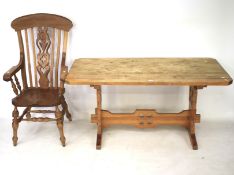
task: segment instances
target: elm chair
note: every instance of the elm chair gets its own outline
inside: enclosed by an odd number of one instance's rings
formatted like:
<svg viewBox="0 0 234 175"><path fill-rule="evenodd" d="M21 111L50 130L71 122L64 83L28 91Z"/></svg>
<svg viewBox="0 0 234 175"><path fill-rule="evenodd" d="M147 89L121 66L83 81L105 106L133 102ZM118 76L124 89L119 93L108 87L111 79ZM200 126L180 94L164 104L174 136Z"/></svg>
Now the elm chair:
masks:
<svg viewBox="0 0 234 175"><path fill-rule="evenodd" d="M56 121L59 132L62 145L65 146L65 138L63 129L64 113L71 122L72 119L67 106L64 96L65 89L64 86L65 78L69 68L65 65L68 33L73 25L71 21L64 17L52 14L41 14L33 14L17 18L11 22L11 26L17 33L19 45L20 53L19 63L4 74L3 79L10 82L16 97L11 100L14 107L12 115L13 117L12 125L13 131L13 145L16 146L18 141L17 132L20 121L46 122L51 121ZM49 113L54 113L56 117L46 117L44 116ZM22 114L19 115L18 107L24 107ZM16 78L19 73L22 78ZM38 113L41 113L42 117L38 117ZM52 107L52 110L48 110L48 107ZM32 117L32 112L34 116Z"/></svg>

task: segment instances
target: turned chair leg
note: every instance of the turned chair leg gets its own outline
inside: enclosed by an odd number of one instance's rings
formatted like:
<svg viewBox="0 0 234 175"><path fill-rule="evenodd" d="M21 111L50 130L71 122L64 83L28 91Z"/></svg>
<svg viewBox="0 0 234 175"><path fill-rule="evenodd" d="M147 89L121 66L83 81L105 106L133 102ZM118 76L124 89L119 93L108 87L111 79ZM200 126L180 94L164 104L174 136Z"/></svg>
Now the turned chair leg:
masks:
<svg viewBox="0 0 234 175"><path fill-rule="evenodd" d="M17 135L17 131L19 126L19 120L18 122L19 113L16 106L15 106L13 111L12 114L13 118L12 123L13 133L12 142L13 140L13 145L16 146L17 144L18 139Z"/></svg>
<svg viewBox="0 0 234 175"><path fill-rule="evenodd" d="M63 126L64 117L62 112L60 111L58 107L56 107L55 118L56 116L57 121L57 125L60 135L60 140L62 144L62 146L65 146L66 139L64 135Z"/></svg>
<svg viewBox="0 0 234 175"><path fill-rule="evenodd" d="M65 111L67 119L70 121L72 121L72 118L70 112L69 112L67 103L63 95L62 100L62 106L64 111Z"/></svg>

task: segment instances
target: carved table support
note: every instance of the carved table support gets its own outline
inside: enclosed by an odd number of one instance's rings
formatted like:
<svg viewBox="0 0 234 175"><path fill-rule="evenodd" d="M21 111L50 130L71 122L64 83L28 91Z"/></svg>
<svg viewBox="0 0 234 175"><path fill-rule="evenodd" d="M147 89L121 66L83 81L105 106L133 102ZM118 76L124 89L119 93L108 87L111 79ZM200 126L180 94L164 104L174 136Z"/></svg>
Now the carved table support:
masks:
<svg viewBox="0 0 234 175"><path fill-rule="evenodd" d="M95 113L91 117L91 122L96 123L98 127L97 132L97 136L96 149L101 149L102 133L102 128L108 127L112 125L129 125L134 126L138 128L151 128L155 127L159 125L179 125L184 127L188 129L188 131L190 138L191 144L194 150L198 149L195 132L195 123L200 123L200 115L196 114L197 94L197 90L204 88L199 86L190 86L189 91L189 109L178 113L159 113L153 109L138 109L132 113L112 113L106 110L102 110L102 101L101 86L94 85L93 87L96 89L97 97L97 108L95 109Z"/></svg>
<svg viewBox="0 0 234 175"><path fill-rule="evenodd" d="M97 108L95 109L95 113L97 117L97 134L96 149L101 149L102 137L102 108L101 110L102 106L102 101L101 86L96 85L92 85L90 86L96 89L97 101Z"/></svg>
<svg viewBox="0 0 234 175"><path fill-rule="evenodd" d="M190 110L189 125L188 130L190 138L191 144L194 150L197 150L198 148L195 132L195 123L196 113L197 97L198 93L198 89L201 89L205 87L204 85L204 87L200 86L190 86L189 91L189 112Z"/></svg>
<svg viewBox="0 0 234 175"><path fill-rule="evenodd" d="M158 113L156 110L152 109L137 109L135 112L131 113L111 113L110 111L106 110L102 110L102 128L111 127L109 126L116 125L127 125L134 126L138 128L153 128L158 126L159 125L177 125L189 128L189 124L190 112L189 110L185 110L179 113ZM92 123L96 123L98 122L98 118L96 114L91 115L91 121ZM194 123L199 123L200 121L200 115L196 114Z"/></svg>

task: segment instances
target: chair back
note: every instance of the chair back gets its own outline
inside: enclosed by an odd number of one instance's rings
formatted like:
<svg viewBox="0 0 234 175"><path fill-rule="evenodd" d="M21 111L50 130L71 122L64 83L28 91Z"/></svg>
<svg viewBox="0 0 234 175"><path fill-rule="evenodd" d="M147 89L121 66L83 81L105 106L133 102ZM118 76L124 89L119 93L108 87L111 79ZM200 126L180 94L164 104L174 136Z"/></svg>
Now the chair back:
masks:
<svg viewBox="0 0 234 175"><path fill-rule="evenodd" d="M21 73L23 86L25 88L31 87L50 88L58 88L63 82L59 81L61 73L61 66L65 66L68 35L69 31L73 25L71 21L64 17L52 14L39 13L20 17L12 21L11 25L15 30L17 32L18 38L22 64L23 64Z"/></svg>

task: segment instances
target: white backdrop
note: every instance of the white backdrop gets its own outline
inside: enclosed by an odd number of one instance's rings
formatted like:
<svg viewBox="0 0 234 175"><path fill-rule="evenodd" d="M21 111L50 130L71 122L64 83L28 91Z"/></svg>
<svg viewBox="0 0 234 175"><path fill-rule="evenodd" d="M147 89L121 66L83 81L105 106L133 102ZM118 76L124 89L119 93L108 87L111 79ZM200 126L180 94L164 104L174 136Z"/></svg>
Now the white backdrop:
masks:
<svg viewBox="0 0 234 175"><path fill-rule="evenodd" d="M0 76L12 66L18 63L19 54L17 37L10 25L11 21L17 17L28 14L41 12L58 14L66 17L72 20L74 25L71 32L70 36L67 59L67 63L70 67L74 59L84 57L195 57L212 57L217 59L232 77L234 77L234 59L233 55L234 43L234 0L228 0L120 0L116 1L112 0L69 0L42 0L38 1L34 0L8 0L2 2L0 8L0 35L1 61ZM103 107L114 112L132 112L137 108L154 108L162 112L178 112L188 107L188 88L184 87L135 87L131 86L117 87L111 87L105 86L103 89ZM233 85L225 87L209 87L199 91L198 104L198 111L201 115L202 122L220 122L229 123L229 127L234 128L234 92ZM87 86L70 86L66 85L66 95L70 110L74 119L82 119L86 122L90 120L90 114L94 112L96 102L95 90ZM11 115L12 109L11 100L14 95L11 89L10 83L3 82L2 77L0 80L0 100L1 108L0 121L4 121L1 125L7 125L10 131ZM7 141L7 147L11 146L10 133L0 135ZM226 155L233 155L233 150L229 147L230 152ZM234 168L232 167L226 172L232 172ZM93 139L92 144L95 144L95 135ZM23 145L31 144L26 142ZM219 167L221 172L223 167ZM36 139L31 137L29 140Z"/></svg>
<svg viewBox="0 0 234 175"><path fill-rule="evenodd" d="M62 0L58 1L54 0L29 1L25 0L18 1L14 0L8 0L1 4L1 8L0 12L1 20L0 36L1 40L0 44L2 61L0 71L0 76L18 61L19 55L17 37L15 32L10 26L11 21L15 18L19 16L32 13L43 12L53 13L63 15L72 20L74 25L71 32L67 60L69 67L75 58L88 57L203 57L212 57L217 59L229 73L231 76L234 75L234 61L233 57L234 37L234 2L231 0L218 1L220 0L171 0L157 1L153 0L137 1L126 0L114 1L105 0L97 1L66 1ZM104 87L103 107L116 111L122 109L126 111L132 111L136 108L156 108L160 111L179 111L187 107L187 98L188 92L187 88L176 87L172 88L158 87ZM199 92L199 98L198 109L202 114L202 119L234 120L234 94L233 85L226 87L209 87L204 89ZM95 102L95 91L91 88L87 86L66 86L66 94L69 105L74 118L86 119L89 120L90 114L94 112ZM14 96L9 83L3 82L1 77L0 84L0 104L5 105L1 110L1 117L11 119L11 98Z"/></svg>

